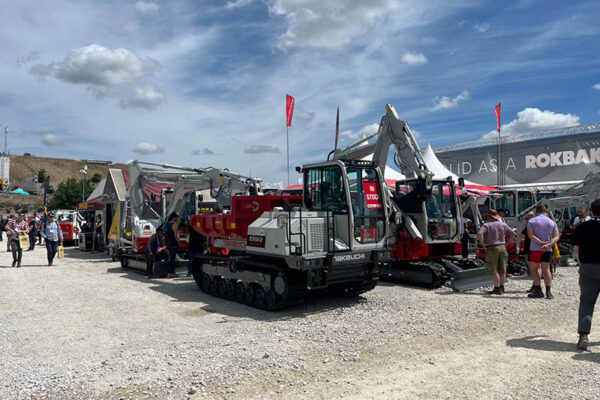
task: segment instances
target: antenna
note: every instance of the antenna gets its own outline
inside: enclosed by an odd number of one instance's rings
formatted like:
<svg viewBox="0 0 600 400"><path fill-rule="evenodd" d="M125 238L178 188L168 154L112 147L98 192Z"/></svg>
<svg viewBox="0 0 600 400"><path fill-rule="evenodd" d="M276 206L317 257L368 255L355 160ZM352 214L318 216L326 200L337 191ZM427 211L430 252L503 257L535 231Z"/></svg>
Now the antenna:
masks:
<svg viewBox="0 0 600 400"><path fill-rule="evenodd" d="M4 130L4 154L7 155L8 155L8 144L7 146L8 140L8 127L9 126L5 125Z"/></svg>

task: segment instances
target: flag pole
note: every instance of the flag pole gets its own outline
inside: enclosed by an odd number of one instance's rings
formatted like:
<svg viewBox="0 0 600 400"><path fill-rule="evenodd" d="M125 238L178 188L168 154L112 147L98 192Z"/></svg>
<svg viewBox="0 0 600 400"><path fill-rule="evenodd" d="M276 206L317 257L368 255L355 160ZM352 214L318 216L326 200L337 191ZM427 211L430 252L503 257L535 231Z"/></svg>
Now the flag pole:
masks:
<svg viewBox="0 0 600 400"><path fill-rule="evenodd" d="M288 127L286 122L286 138L287 158L287 186L291 185L290 184L290 171L289 152L289 125Z"/></svg>

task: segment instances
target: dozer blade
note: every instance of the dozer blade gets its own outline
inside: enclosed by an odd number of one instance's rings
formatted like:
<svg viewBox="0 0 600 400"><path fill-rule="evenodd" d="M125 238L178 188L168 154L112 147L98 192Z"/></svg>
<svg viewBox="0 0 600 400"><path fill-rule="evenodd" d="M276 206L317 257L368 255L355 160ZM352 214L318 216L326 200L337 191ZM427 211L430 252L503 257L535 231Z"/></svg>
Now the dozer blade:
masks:
<svg viewBox="0 0 600 400"><path fill-rule="evenodd" d="M461 270L454 273L451 279L451 286L454 291L460 292L479 288L483 286L493 286L493 282L489 273L482 266L477 268Z"/></svg>
<svg viewBox="0 0 600 400"><path fill-rule="evenodd" d="M491 277L484 267L480 263L473 261L462 262L458 261L454 262L450 260L446 259L443 262L446 269L452 273L451 282L451 286L453 290L458 292L470 290L485 286L494 285Z"/></svg>

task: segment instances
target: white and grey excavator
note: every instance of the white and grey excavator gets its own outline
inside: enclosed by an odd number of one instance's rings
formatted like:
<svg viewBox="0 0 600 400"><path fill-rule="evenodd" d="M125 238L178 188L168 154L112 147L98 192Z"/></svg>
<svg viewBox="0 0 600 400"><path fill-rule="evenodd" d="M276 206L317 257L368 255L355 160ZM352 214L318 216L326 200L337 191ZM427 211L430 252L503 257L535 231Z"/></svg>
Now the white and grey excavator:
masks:
<svg viewBox="0 0 600 400"><path fill-rule="evenodd" d="M388 246L396 250L394 259L383 268L382 273L396 279L415 282L436 287L450 279L455 290L466 290L484 285L489 283L489 277L478 260L462 260L455 257L461 254L461 238L463 230L461 202L457 195L455 184L451 177L435 177L427 166L418 144L407 122L400 119L393 106L387 105L377 133L371 135L343 149L333 153L333 158L361 158L371 157L375 164L385 171L390 146L395 147L394 162L406 179L395 182L395 190L388 196L392 200L388 205L393 216Z"/></svg>
<svg viewBox="0 0 600 400"><path fill-rule="evenodd" d="M141 255L144 251L148 240L165 221L171 213L176 212L179 216L181 242L179 250L184 256L188 249L187 230L190 217L198 212L199 205L203 202L217 202L227 209L231 204L231 197L238 195L260 193L260 179L247 177L224 170L213 168L193 168L164 164L145 162L135 160L129 164L129 186L127 190L127 214L123 221L125 236L121 238L119 255L123 266L145 268ZM145 190L149 184L155 185L152 191Z"/></svg>

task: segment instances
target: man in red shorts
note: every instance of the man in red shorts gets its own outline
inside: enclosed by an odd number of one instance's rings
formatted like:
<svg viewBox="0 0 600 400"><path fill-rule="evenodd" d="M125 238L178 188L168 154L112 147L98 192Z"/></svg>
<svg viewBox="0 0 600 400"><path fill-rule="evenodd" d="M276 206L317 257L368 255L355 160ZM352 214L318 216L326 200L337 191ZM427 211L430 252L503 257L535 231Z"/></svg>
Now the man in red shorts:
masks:
<svg viewBox="0 0 600 400"><path fill-rule="evenodd" d="M533 291L527 296L531 298L543 298L544 294L541 287L541 278L539 272L540 266L546 287L546 299L553 299L551 291L552 278L550 268L550 263L554 244L558 241L560 236L556 223L547 216L545 206L541 204L537 204L535 211L536 215L528 221L527 231L531 241L529 257L529 265L534 285Z"/></svg>

